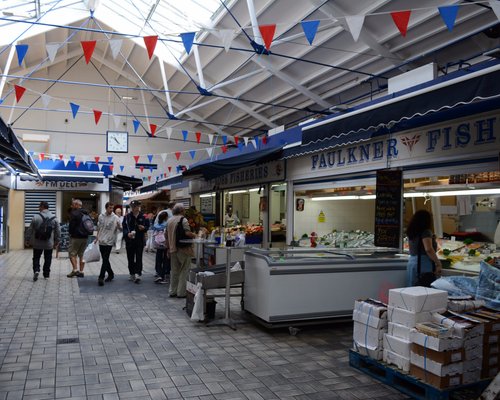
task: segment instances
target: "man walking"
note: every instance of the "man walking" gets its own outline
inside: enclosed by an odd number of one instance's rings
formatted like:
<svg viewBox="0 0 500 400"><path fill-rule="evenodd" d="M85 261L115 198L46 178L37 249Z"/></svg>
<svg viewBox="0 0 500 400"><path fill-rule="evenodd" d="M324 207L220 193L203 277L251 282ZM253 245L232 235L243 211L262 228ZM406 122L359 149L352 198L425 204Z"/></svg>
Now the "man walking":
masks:
<svg viewBox="0 0 500 400"><path fill-rule="evenodd" d="M45 201L41 201L39 207L39 213L35 214L27 231L27 244L31 244L33 248L33 281L37 281L40 271L40 261L42 252L44 256L43 273L43 278L48 279L50 275L50 271L53 249L58 247L60 239L60 227L58 222L55 217L49 210L49 204Z"/></svg>
<svg viewBox="0 0 500 400"><path fill-rule="evenodd" d="M98 232L96 241L99 243L99 247L102 258L102 264L99 277L98 278L98 285L103 286L105 281L110 282L114 277L114 273L111 267L109 260L112 248L115 243L118 231L122 229L119 217L113 213L113 203L109 202L105 206L105 212L100 215L98 219ZM108 276L104 280L106 272Z"/></svg>
<svg viewBox="0 0 500 400"><path fill-rule="evenodd" d="M173 208L173 217L168 219L166 231L167 240L166 242L171 263L170 282L169 293L170 297L176 297L181 298L186 297L186 287L187 277L190 267L191 259L194 255L192 245L180 243L178 235L178 225L181 224L179 228L180 233L184 233L185 237L190 238L196 238L195 234L190 231L189 223L184 216L185 209L181 203L177 203Z"/></svg>
<svg viewBox="0 0 500 400"><path fill-rule="evenodd" d="M70 212L69 231L70 238L69 249L69 254L72 270L67 276L68 278L79 277L84 278L84 266L83 255L87 245L88 237L91 234L90 229L87 225L91 224L91 219L86 210L82 209L82 202L78 199L73 199L72 206L72 211ZM79 265L78 262L78 257L79 259Z"/></svg>
<svg viewBox="0 0 500 400"><path fill-rule="evenodd" d="M130 205L132 210L124 217L123 224L123 235L125 239L128 264L129 274L129 280L139 284L141 280L143 264L142 261L145 242L145 235L149 228L149 221L141 211L141 204L138 200L133 200Z"/></svg>

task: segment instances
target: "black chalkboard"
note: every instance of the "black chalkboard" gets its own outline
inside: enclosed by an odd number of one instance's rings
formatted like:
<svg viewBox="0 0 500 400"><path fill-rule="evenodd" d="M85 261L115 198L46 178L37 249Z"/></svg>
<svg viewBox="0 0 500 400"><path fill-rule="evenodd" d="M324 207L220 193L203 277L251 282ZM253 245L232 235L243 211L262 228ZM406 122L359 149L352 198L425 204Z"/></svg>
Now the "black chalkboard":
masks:
<svg viewBox="0 0 500 400"><path fill-rule="evenodd" d="M402 171L398 170L382 170L377 171L376 182L376 198L375 221L375 246L396 248L400 248L401 234L402 196L403 196Z"/></svg>

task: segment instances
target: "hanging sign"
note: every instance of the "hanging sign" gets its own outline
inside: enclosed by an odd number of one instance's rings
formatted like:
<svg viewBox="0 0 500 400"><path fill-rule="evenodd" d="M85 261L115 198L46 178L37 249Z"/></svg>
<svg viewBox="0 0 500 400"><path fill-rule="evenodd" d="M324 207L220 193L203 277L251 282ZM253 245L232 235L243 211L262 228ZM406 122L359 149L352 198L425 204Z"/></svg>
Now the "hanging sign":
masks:
<svg viewBox="0 0 500 400"><path fill-rule="evenodd" d="M109 192L109 180L104 178L102 183L92 182L83 182L61 181L24 181L17 177L16 182L16 190L25 190L48 191L71 191L94 192Z"/></svg>

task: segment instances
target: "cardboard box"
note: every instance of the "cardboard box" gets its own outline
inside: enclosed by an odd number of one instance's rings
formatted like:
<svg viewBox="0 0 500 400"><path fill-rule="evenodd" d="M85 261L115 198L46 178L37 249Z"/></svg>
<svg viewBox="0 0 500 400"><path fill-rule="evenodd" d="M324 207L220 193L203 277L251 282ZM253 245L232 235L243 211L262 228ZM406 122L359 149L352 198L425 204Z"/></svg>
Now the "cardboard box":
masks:
<svg viewBox="0 0 500 400"><path fill-rule="evenodd" d="M383 328L387 328L387 319L385 318L378 318L370 314L356 310L354 310L353 313L353 320L362 324L367 325L373 328L378 329ZM386 316L386 313L384 313L384 316Z"/></svg>
<svg viewBox="0 0 500 400"><path fill-rule="evenodd" d="M500 333L500 312L486 307L482 307L482 308L473 312L468 312L467 315L473 318L480 319L485 325L485 333Z"/></svg>
<svg viewBox="0 0 500 400"><path fill-rule="evenodd" d="M464 384L464 385L473 383L478 382L481 378L481 371L482 370L478 369L477 370L464 372L462 378L462 384Z"/></svg>
<svg viewBox="0 0 500 400"><path fill-rule="evenodd" d="M410 355L410 360L412 365L415 365L426 370L426 371L438 376L451 376L464 373L463 362L460 362L448 364L445 365L432 360L427 357L421 356L415 353L411 352Z"/></svg>
<svg viewBox="0 0 500 400"><path fill-rule="evenodd" d="M464 340L460 338L453 337L449 338L437 338L429 336L417 331L416 329L412 329L410 334L412 342L424 347L428 349L434 350L439 352L449 350L453 350L462 348L464 344Z"/></svg>
<svg viewBox="0 0 500 400"><path fill-rule="evenodd" d="M500 334L493 334L489 333L491 334L484 335L484 344L490 344L488 345L497 344L500 342Z"/></svg>
<svg viewBox="0 0 500 400"><path fill-rule="evenodd" d="M484 353L483 346L476 346L478 347L466 348L464 346L465 356L465 360L469 360L482 359Z"/></svg>
<svg viewBox="0 0 500 400"><path fill-rule="evenodd" d="M410 354L411 342L404 339L385 334L384 337L384 341L383 345L384 349L390 350L390 351L403 357L408 359L410 358Z"/></svg>
<svg viewBox="0 0 500 400"><path fill-rule="evenodd" d="M482 368L482 359L480 358L472 360L466 360L463 362L464 366L464 373L470 371L481 370Z"/></svg>
<svg viewBox="0 0 500 400"><path fill-rule="evenodd" d="M477 348L483 348L483 337L481 336L476 336L476 337L464 339L464 348L467 350Z"/></svg>
<svg viewBox="0 0 500 400"><path fill-rule="evenodd" d="M403 339L407 341L410 341L410 334L411 328L407 327L407 326L391 322L389 322L388 325L388 332L387 332L389 335Z"/></svg>
<svg viewBox="0 0 500 400"><path fill-rule="evenodd" d="M440 389L443 389L462 384L462 375L459 374L451 376L438 376L426 371L416 365L410 364L410 374L418 378L424 382L436 387Z"/></svg>
<svg viewBox="0 0 500 400"><path fill-rule="evenodd" d="M462 347L461 349L449 350L440 352L430 349L426 348L415 343L411 343L411 352L423 357L427 357L429 359L442 364L445 365L462 361L464 361L465 357L465 351Z"/></svg>
<svg viewBox="0 0 500 400"><path fill-rule="evenodd" d="M387 319L387 305L383 303L376 300L370 299L363 300L355 300L354 310L362 313L369 314L373 317L381 319Z"/></svg>
<svg viewBox="0 0 500 400"><path fill-rule="evenodd" d="M486 379L493 378L499 373L500 367L491 367L489 368L483 368L481 372L481 377L482 379Z"/></svg>
<svg viewBox="0 0 500 400"><path fill-rule="evenodd" d="M383 350L382 346L377 348L367 348L358 343L357 344L354 340L353 345L353 350L357 352L362 355L367 356L375 360L382 360L383 354Z"/></svg>
<svg viewBox="0 0 500 400"><path fill-rule="evenodd" d="M391 351L385 348L384 347L383 354L383 361L389 364L395 365L400 369L406 372L409 372L410 368L410 359L402 356Z"/></svg>
<svg viewBox="0 0 500 400"><path fill-rule="evenodd" d="M432 312L426 312L416 313L399 308L388 306L388 318L389 322L400 324L413 329L416 325L418 323L431 321L432 316ZM444 309L439 311L445 311Z"/></svg>
<svg viewBox="0 0 500 400"><path fill-rule="evenodd" d="M450 299L448 302L448 310L460 313L464 312L473 311L480 308L484 306L485 304L484 300L460 300Z"/></svg>
<svg viewBox="0 0 500 400"><path fill-rule="evenodd" d="M484 324L477 320L470 318L466 315L462 315L451 312L447 312L443 313L432 313L432 322L438 323L453 328L453 335L458 337L465 338L471 338L477 336L483 335L484 331Z"/></svg>
<svg viewBox="0 0 500 400"><path fill-rule="evenodd" d="M416 313L446 309L448 297L448 292L446 291L417 286L418 287L412 287L393 289L389 289L389 300L388 305Z"/></svg>

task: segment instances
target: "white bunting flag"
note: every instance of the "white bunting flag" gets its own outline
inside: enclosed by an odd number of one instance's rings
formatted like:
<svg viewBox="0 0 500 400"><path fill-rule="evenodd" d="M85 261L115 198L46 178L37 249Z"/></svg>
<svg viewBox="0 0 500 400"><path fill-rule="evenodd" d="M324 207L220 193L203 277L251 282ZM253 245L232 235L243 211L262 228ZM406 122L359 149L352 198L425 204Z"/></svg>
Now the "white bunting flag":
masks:
<svg viewBox="0 0 500 400"><path fill-rule="evenodd" d="M357 42L364 22L365 16L363 15L354 15L350 16L345 16L346 22L348 26L350 32L355 42Z"/></svg>
<svg viewBox="0 0 500 400"><path fill-rule="evenodd" d="M113 40L109 40L109 43L111 50L113 58L115 60L120 51L122 46L123 40L121 39L111 39Z"/></svg>
<svg viewBox="0 0 500 400"><path fill-rule="evenodd" d="M80 156L80 160L82 164L86 164L89 160L89 157L85 156Z"/></svg>
<svg viewBox="0 0 500 400"><path fill-rule="evenodd" d="M71 159L63 158L63 160L62 160L64 164L64 165L66 168L68 164L70 160Z"/></svg>
<svg viewBox="0 0 500 400"><path fill-rule="evenodd" d="M256 150L257 148L257 144L255 139L251 139L250 141L252 145L253 145Z"/></svg>
<svg viewBox="0 0 500 400"><path fill-rule="evenodd" d="M206 150L210 158L212 157L213 149L212 147L208 147L210 148L206 148Z"/></svg>
<svg viewBox="0 0 500 400"><path fill-rule="evenodd" d="M500 20L500 2L497 0L490 0L489 3L490 6L494 12L497 17L498 20Z"/></svg>
<svg viewBox="0 0 500 400"><path fill-rule="evenodd" d="M220 29L222 30L215 31L215 35L221 40L222 44L224 47L226 52L228 52L231 46L234 36L234 31L231 29Z"/></svg>
<svg viewBox="0 0 500 400"><path fill-rule="evenodd" d="M117 129L119 126L121 121L121 117L117 115L113 115L115 129Z"/></svg>
<svg viewBox="0 0 500 400"><path fill-rule="evenodd" d="M41 100L45 108L48 107L49 104L51 100L51 96L50 96L46 94L42 94L41 96Z"/></svg>
<svg viewBox="0 0 500 400"><path fill-rule="evenodd" d="M58 158L58 156L54 154L52 154L50 158L51 158L51 160L55 162Z"/></svg>
<svg viewBox="0 0 500 400"><path fill-rule="evenodd" d="M165 153L161 153L160 155L163 162L164 163L166 162L167 156L169 154Z"/></svg>
<svg viewBox="0 0 500 400"><path fill-rule="evenodd" d="M213 140L214 136L213 134L208 134L209 142L210 145L212 145Z"/></svg>
<svg viewBox="0 0 500 400"><path fill-rule="evenodd" d="M167 138L170 140L172 133L172 128L168 127L166 129L167 134Z"/></svg>
<svg viewBox="0 0 500 400"><path fill-rule="evenodd" d="M46 46L46 50L51 63L53 63L57 53L58 49L60 46L60 44L47 44Z"/></svg>
<svg viewBox="0 0 500 400"><path fill-rule="evenodd" d="M248 144L249 138L247 137L243 137L245 145L246 147Z"/></svg>

